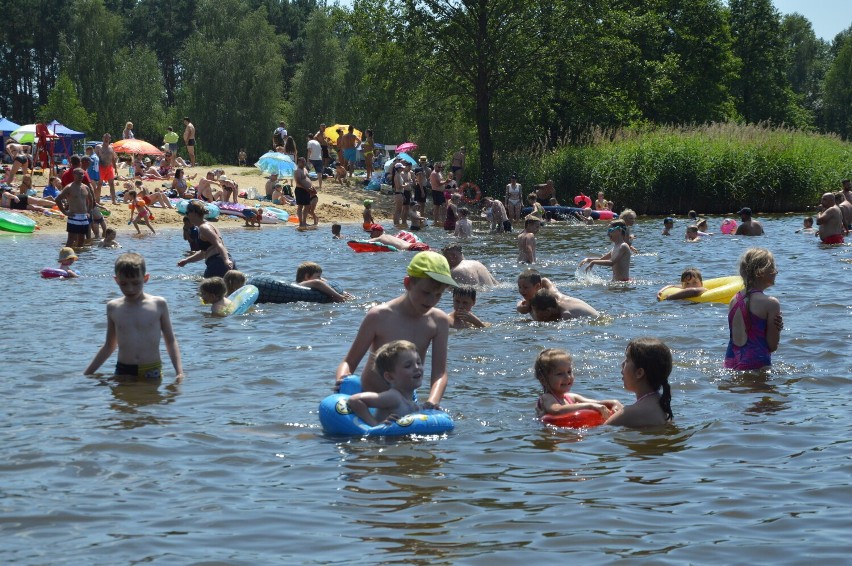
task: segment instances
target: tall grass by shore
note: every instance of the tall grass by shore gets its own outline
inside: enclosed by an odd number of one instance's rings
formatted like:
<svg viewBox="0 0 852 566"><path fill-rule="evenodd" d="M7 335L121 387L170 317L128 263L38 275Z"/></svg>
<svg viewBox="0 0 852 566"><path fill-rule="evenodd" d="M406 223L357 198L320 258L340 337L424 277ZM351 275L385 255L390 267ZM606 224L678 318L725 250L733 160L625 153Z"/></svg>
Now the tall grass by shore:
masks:
<svg viewBox="0 0 852 566"><path fill-rule="evenodd" d="M598 191L603 191L607 199L615 202L616 211L629 206L641 214L682 214L691 209L704 213L730 213L746 205L759 212L785 212L806 210L815 206L821 193L839 189L841 179L849 177L852 169L852 145L835 137L770 126L765 124L743 125L725 123L686 128L662 127L641 131L625 130L606 135L599 131L589 143L579 146L563 145L553 150L498 156L498 179L507 179L514 171L526 183L525 189L546 179L554 179L560 204L573 206L573 197L582 192L594 198Z"/></svg>

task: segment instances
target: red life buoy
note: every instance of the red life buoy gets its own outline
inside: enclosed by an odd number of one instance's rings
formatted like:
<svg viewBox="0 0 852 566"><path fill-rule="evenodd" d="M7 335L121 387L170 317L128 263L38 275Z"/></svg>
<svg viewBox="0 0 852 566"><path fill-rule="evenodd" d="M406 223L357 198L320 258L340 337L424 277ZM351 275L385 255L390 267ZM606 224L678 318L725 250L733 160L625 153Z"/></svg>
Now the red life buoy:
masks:
<svg viewBox="0 0 852 566"><path fill-rule="evenodd" d="M549 425L560 427L576 428L593 427L603 424L606 421L599 411L587 409L556 415L545 415L541 417L542 422Z"/></svg>
<svg viewBox="0 0 852 566"><path fill-rule="evenodd" d="M460 191L463 199L465 203L470 204L474 204L479 202L481 198L481 190L476 184L468 182L464 182L460 187ZM472 190L473 196L469 196L469 192L471 192Z"/></svg>
<svg viewBox="0 0 852 566"><path fill-rule="evenodd" d="M582 201L583 204L582 208L591 208L593 203L590 197L581 193L581 194L574 197L574 203L579 206Z"/></svg>

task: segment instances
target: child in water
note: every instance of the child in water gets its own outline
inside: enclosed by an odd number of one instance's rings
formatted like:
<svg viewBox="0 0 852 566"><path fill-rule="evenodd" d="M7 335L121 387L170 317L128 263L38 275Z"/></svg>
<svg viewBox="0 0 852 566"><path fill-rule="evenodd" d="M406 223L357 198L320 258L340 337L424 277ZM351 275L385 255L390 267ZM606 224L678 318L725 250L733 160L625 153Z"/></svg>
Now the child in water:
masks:
<svg viewBox="0 0 852 566"><path fill-rule="evenodd" d="M349 409L370 426L375 426L381 423L391 423L406 415L421 410L414 398L415 391L422 383L423 365L415 344L405 340L395 340L384 345L376 351L375 369L389 385L390 389L380 392L363 392L352 395L348 400ZM370 408L376 409L375 415L370 412Z"/></svg>
<svg viewBox="0 0 852 566"><path fill-rule="evenodd" d="M227 316L232 303L227 297L227 286L223 278L219 277L210 277L202 280L199 285L199 293L204 303L211 305L211 313L215 316Z"/></svg>
<svg viewBox="0 0 852 566"><path fill-rule="evenodd" d="M698 296L707 291L703 284L703 280L701 272L695 268L689 268L682 272L680 285L668 285L660 289L657 294L657 301L685 299ZM665 290L671 288L676 288L680 290L671 293L666 298L661 295Z"/></svg>
<svg viewBox="0 0 852 566"><path fill-rule="evenodd" d="M59 269L66 271L66 277L72 278L80 275L71 269L71 267L78 257L72 247L64 247L60 249L58 261L59 261Z"/></svg>
<svg viewBox="0 0 852 566"><path fill-rule="evenodd" d="M334 289L326 280L322 278L322 266L313 262L304 262L297 267L295 284L311 288L321 292L327 295L335 302L343 302L354 297L350 294L345 292L341 294Z"/></svg>
<svg viewBox="0 0 852 566"><path fill-rule="evenodd" d="M246 284L246 276L240 271L232 269L232 270L227 271L223 277L227 288L226 294L231 295Z"/></svg>
<svg viewBox="0 0 852 566"><path fill-rule="evenodd" d="M104 236L103 240L99 243L98 247L103 248L121 248L121 246L116 240L117 233L115 229L111 228L107 228L104 232Z"/></svg>
<svg viewBox="0 0 852 566"><path fill-rule="evenodd" d="M780 303L776 298L764 295L764 290L773 285L778 273L773 255L770 251L762 248L751 248L744 253L740 259L739 272L744 282L744 290L736 294L730 303L728 316L729 328L729 342L725 357L724 366L729 369L740 370L755 370L771 366L771 353L777 349L783 324Z"/></svg>
<svg viewBox="0 0 852 566"><path fill-rule="evenodd" d="M662 232L662 236L671 236L671 230L674 225L674 221L672 217L668 217L664 219L664 228Z"/></svg>
<svg viewBox="0 0 852 566"><path fill-rule="evenodd" d="M623 221L617 220L610 223L610 226L607 231L609 239L613 244L612 250L606 254L598 258L587 257L580 262L580 266L587 265L586 271L588 271L595 265L611 267L613 271L612 281L626 281L630 280L629 272L631 252L631 247L628 242L629 234L627 224Z"/></svg>
<svg viewBox="0 0 852 566"><path fill-rule="evenodd" d="M572 356L564 350L549 348L540 352L535 362L534 371L536 377L543 387L543 392L536 403L536 415L540 417L547 415L558 415L585 409L598 411L605 418L622 409L622 404L616 400L596 400L587 398L575 393L569 393L574 381Z"/></svg>
<svg viewBox="0 0 852 566"><path fill-rule="evenodd" d="M372 208L373 201L369 199L365 199L363 202L364 208L363 213L362 211L363 222L362 226L365 231L369 231L374 222L372 214Z"/></svg>
<svg viewBox="0 0 852 566"><path fill-rule="evenodd" d="M625 389L636 395L636 401L632 404L614 412L605 424L633 427L642 427L663 425L673 420L671 408L671 393L668 377L672 369L672 357L670 349L660 340L653 338L637 338L629 342L625 352L625 357L621 364L621 372Z"/></svg>
<svg viewBox="0 0 852 566"><path fill-rule="evenodd" d="M332 239L343 239L342 232L341 234L342 226L339 224L335 223L331 225Z"/></svg>
<svg viewBox="0 0 852 566"><path fill-rule="evenodd" d="M454 310L448 315L451 328L458 329L462 329L474 327L479 328L490 326L489 324L482 321L471 312L476 303L476 288L472 286L459 286L453 288L453 304Z"/></svg>

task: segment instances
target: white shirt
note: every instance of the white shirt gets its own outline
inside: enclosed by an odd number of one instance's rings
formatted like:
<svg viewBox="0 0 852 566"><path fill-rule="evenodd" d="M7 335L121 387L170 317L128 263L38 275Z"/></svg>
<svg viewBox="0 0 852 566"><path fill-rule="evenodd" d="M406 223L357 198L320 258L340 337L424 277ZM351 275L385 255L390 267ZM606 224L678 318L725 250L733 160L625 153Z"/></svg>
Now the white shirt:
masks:
<svg viewBox="0 0 852 566"><path fill-rule="evenodd" d="M307 142L308 160L311 161L317 161L322 160L322 151L320 143L316 139L312 139Z"/></svg>

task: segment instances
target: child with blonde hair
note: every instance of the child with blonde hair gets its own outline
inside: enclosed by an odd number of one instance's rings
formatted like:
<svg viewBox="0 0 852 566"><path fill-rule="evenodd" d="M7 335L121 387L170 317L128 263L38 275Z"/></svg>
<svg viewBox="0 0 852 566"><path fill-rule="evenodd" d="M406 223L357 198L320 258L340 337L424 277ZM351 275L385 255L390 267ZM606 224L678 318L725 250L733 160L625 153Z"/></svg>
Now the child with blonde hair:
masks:
<svg viewBox="0 0 852 566"><path fill-rule="evenodd" d="M559 415L586 409L598 411L605 419L615 412L621 410L622 406L618 400L596 400L587 398L569 391L574 384L573 363L573 357L567 352L560 349L548 348L539 353L535 362L534 369L535 376L543 387L543 391L536 404L536 413L538 417L549 415Z"/></svg>
<svg viewBox="0 0 852 566"><path fill-rule="evenodd" d="M202 280L199 285L199 292L204 304L211 304L211 313L215 316L228 316L232 303L227 297L227 285L222 277L209 277Z"/></svg>
<svg viewBox="0 0 852 566"><path fill-rule="evenodd" d="M227 296L232 294L242 287L246 285L246 276L240 271L232 269L226 272L223 278L227 288Z"/></svg>

